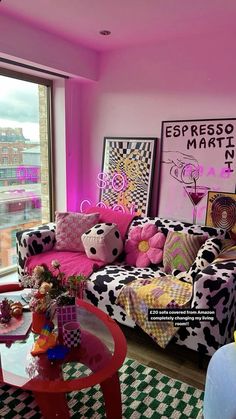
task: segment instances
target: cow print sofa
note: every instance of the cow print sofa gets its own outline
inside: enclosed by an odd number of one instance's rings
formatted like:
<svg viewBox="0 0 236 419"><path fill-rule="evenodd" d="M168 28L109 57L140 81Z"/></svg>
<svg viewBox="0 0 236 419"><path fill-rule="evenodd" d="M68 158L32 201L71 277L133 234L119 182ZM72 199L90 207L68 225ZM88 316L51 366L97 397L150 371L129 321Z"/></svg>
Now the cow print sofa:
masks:
<svg viewBox="0 0 236 419"><path fill-rule="evenodd" d="M183 345L202 354L212 355L219 347L233 340L233 333L235 328L236 294L236 261L216 263L213 262L214 256L206 251L210 263L201 272L195 271L193 286L192 308L216 310L216 320L208 322L194 322L188 327L181 327L173 339L178 345ZM166 274L157 266L152 266L145 268L138 268L128 265L122 260L101 268L91 274L86 288L86 299L107 313L114 319L121 323L131 327L135 326L134 322L115 301L124 285L138 278L148 278ZM52 249L55 242L55 223L50 223L42 226L17 233L17 249L19 278L26 273L25 268L26 261L29 256L42 253L42 264L43 262L43 253ZM137 217L130 224L129 233L134 226L154 223L166 236L169 231L175 231L197 235L203 235L207 237L222 240L228 237L228 233L221 229L194 225L187 223L152 217Z"/></svg>

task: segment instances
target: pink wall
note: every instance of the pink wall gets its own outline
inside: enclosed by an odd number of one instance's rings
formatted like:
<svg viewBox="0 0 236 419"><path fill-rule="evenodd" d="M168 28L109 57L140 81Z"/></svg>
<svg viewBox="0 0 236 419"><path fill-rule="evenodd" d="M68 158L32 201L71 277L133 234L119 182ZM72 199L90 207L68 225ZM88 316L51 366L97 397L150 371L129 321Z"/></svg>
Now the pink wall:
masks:
<svg viewBox="0 0 236 419"><path fill-rule="evenodd" d="M78 158L80 159L82 155L81 150L80 125L81 121L80 116L81 111L80 104L80 93L81 87L77 79L68 79L65 84L65 107L66 115L65 113L66 127L66 173L68 174L66 178L67 209L68 210L75 211L79 204L78 197L78 192L80 185L84 180L82 171L80 166L78 163Z"/></svg>
<svg viewBox="0 0 236 419"><path fill-rule="evenodd" d="M187 39L178 39L154 45L118 50L101 54L101 61L99 82L91 84L85 84L81 86L81 110L80 114L81 126L81 153L75 157L83 175L79 178L78 193L78 200L87 199L97 202L98 198L98 190L96 186L96 177L101 168L103 140L104 136L160 137L162 120L235 117L236 81L236 59L233 53L234 47L234 41L226 33L206 39L197 36ZM153 202L153 213L155 213L156 196ZM154 183L154 190L158 189Z"/></svg>
<svg viewBox="0 0 236 419"><path fill-rule="evenodd" d="M96 186L97 173L101 170L103 136L160 137L161 120L235 117L236 81L236 64L234 40L229 33L220 32L208 37L190 35L186 38L169 39L158 44L122 49L100 54L92 50L71 43L56 36L24 24L19 20L0 14L0 55L29 62L43 67L75 75L75 78L65 83L66 141L61 151L57 148L57 153L66 152L66 165L67 209L78 210L82 199L89 199L96 204L98 200L98 190ZM153 205L154 214L157 200L154 195ZM157 190L156 177L152 189ZM100 62L100 74L97 73ZM59 204L63 208L63 201Z"/></svg>

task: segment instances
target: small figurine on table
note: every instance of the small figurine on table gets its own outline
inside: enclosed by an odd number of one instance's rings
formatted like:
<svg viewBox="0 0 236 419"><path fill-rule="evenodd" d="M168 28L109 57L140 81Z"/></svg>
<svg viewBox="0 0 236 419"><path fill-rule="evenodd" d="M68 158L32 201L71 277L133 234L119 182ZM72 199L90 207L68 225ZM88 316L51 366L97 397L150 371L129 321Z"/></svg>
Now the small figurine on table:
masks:
<svg viewBox="0 0 236 419"><path fill-rule="evenodd" d="M12 315L11 314L11 305L7 298L5 298L0 304L0 319L1 323L9 323L11 319Z"/></svg>

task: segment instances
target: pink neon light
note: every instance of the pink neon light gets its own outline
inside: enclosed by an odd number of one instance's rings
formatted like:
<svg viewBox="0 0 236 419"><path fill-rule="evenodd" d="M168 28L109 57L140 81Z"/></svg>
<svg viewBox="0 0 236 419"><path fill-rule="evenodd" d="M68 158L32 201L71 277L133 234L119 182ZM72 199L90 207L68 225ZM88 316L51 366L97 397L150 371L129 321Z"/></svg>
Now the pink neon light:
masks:
<svg viewBox="0 0 236 419"><path fill-rule="evenodd" d="M97 176L98 180L105 183L105 184L102 185L104 186L100 186L97 182L97 187L100 189L104 189L106 186L109 186L109 175L105 172L99 172ZM107 180L103 179L103 175L105 179L106 177L106 179ZM108 185L107 184L108 181Z"/></svg>
<svg viewBox="0 0 236 419"><path fill-rule="evenodd" d="M115 204L112 208L112 210L117 211L119 211L119 207L124 214L125 212L125 210L123 206L119 204Z"/></svg>
<svg viewBox="0 0 236 419"><path fill-rule="evenodd" d="M96 208L97 207L109 208L115 211L120 211L124 213L129 212L132 214L136 213L135 212L135 207L133 203L130 208L126 208L126 207L120 204L114 204L112 208L108 207L106 204L101 201L100 201L96 204ZM82 200L80 204L80 212L82 213L85 211L84 204L88 203L88 206L92 206L92 204L90 200L84 199L86 200Z"/></svg>
<svg viewBox="0 0 236 419"><path fill-rule="evenodd" d="M107 208L106 204L105 204L101 201L100 201L96 204L96 208L97 207Z"/></svg>
<svg viewBox="0 0 236 419"><path fill-rule="evenodd" d="M199 177L203 176L205 170L205 176L210 177L214 177L229 178L231 174L228 169L227 167L217 168L219 167L211 166L207 167L200 164L201 165L196 166L196 170L198 171L199 175ZM185 173L187 176L191 176L192 171L192 167L187 167Z"/></svg>
<svg viewBox="0 0 236 419"><path fill-rule="evenodd" d="M111 182L112 188L117 192L119 192L126 189L128 182L127 183L127 178L125 173L117 173L115 172L111 178L108 173L104 172L99 172L97 176L97 178L100 183L96 182L98 183L96 184L99 189L103 189L107 187L109 187L109 183ZM121 177L122 179L122 185L117 187L116 182L117 177Z"/></svg>
<svg viewBox="0 0 236 419"><path fill-rule="evenodd" d="M17 179L22 180L29 180L27 179L35 180L39 177L40 171L38 167L32 167L18 166L16 170L16 173Z"/></svg>
<svg viewBox="0 0 236 419"><path fill-rule="evenodd" d="M112 178L112 188L117 192L119 192L126 189L127 184L127 180L126 175L124 175L120 173L115 173ZM122 178L122 182L123 182L121 187L117 188L115 184L115 179L120 176Z"/></svg>
<svg viewBox="0 0 236 419"><path fill-rule="evenodd" d="M85 202L86 204L86 201L89 205L89 206L93 205L90 203L92 202L86 199L84 201L83 199L81 203L80 204L80 212L83 213L83 206Z"/></svg>
<svg viewBox="0 0 236 419"><path fill-rule="evenodd" d="M133 203L130 208L130 214L134 214L135 212L135 206Z"/></svg>

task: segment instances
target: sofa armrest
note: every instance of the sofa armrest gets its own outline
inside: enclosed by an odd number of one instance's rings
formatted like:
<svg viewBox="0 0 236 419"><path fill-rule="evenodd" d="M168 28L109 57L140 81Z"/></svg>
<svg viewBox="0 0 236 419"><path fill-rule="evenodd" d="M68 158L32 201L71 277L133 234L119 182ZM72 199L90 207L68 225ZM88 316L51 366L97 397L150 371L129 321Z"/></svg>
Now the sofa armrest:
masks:
<svg viewBox="0 0 236 419"><path fill-rule="evenodd" d="M222 299L221 303L225 306L227 305L230 299L230 294L234 295L233 291L236 284L236 260L234 261L229 261L213 263L209 265L196 275L194 282L193 289L193 295L192 306L202 308L209 307L213 308L217 306L218 302Z"/></svg>
<svg viewBox="0 0 236 419"><path fill-rule="evenodd" d="M25 269L26 261L30 256L48 251L52 249L55 243L55 223L50 223L43 225L26 230L20 231L16 233L16 241L17 263L17 267L19 278L27 273Z"/></svg>
<svg viewBox="0 0 236 419"><path fill-rule="evenodd" d="M226 261L222 262L212 263L196 276L193 287L193 291L192 308L205 309L214 309L216 312L216 319L212 322L206 322L202 324L206 327L214 328L214 337L221 345L233 340L233 334L235 327L235 318L236 296L235 292L236 280L236 261Z"/></svg>
<svg viewBox="0 0 236 419"><path fill-rule="evenodd" d="M197 309L214 309L216 313L216 318L212 321L191 321L189 326L185 327L181 327L176 336L178 344L187 346L187 347L203 354L212 355L220 347L225 344L233 341L233 333L235 328L236 294L235 296L236 274L236 261L229 262L213 263L209 265L196 275L193 287L193 297L191 307Z"/></svg>

